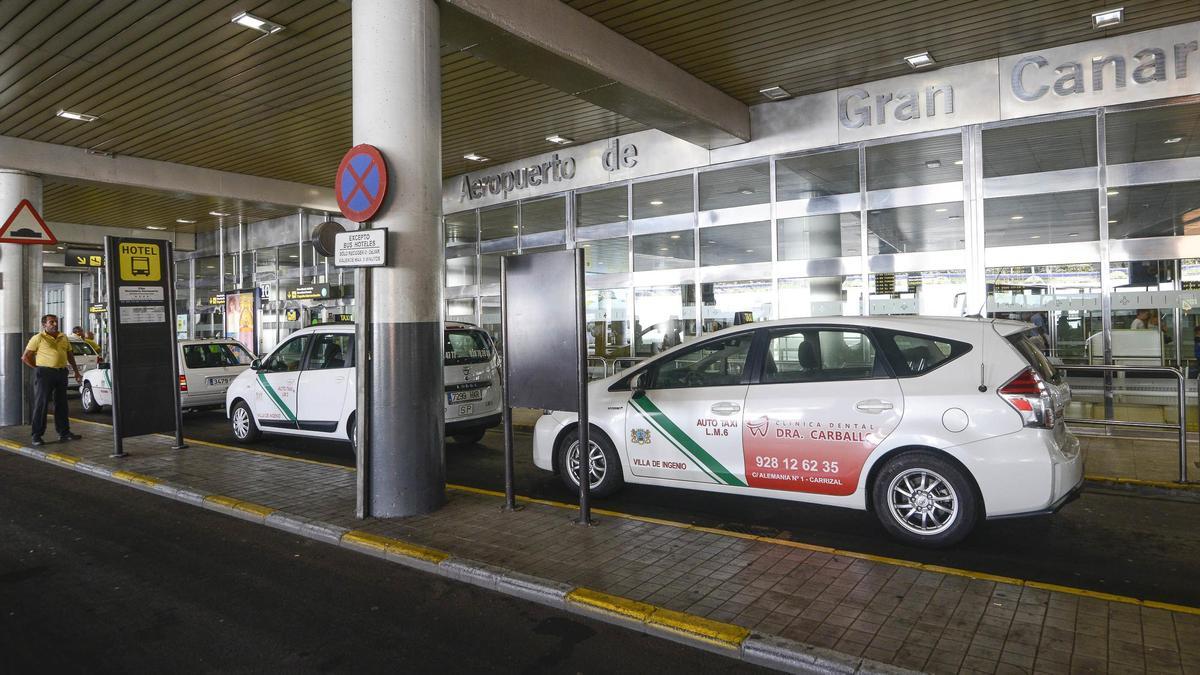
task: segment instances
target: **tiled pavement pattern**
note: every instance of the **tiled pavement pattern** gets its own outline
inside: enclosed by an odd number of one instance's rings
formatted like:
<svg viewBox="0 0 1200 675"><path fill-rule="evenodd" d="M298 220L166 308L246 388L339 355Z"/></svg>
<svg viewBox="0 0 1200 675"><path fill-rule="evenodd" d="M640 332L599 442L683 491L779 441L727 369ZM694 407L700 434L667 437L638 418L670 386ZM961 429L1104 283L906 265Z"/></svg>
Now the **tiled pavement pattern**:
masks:
<svg viewBox="0 0 1200 675"><path fill-rule="evenodd" d="M899 666L933 672L1027 673L1031 672L1200 673L1200 612L1173 611L923 568L899 565L814 547L602 514L599 526L588 528L570 523L575 511L530 502L518 513L501 513L498 497L460 489L448 490L448 505L430 516L362 521L353 518L355 474L347 469L201 445L174 452L165 436L126 440L127 459L111 459L111 430L102 426L80 425L86 439L42 448L87 460L283 510L293 514L442 549L453 554L551 580L578 585ZM19 427L0 430L0 436L24 445L28 430Z"/></svg>
<svg viewBox="0 0 1200 675"><path fill-rule="evenodd" d="M1145 481L1162 481L1171 482L1179 480L1179 454L1177 437L1163 438L1130 437L1130 430L1122 430L1122 436L1078 435L1087 457L1085 471L1087 475L1137 479ZM1189 481L1200 480L1200 444L1192 434L1187 441Z"/></svg>

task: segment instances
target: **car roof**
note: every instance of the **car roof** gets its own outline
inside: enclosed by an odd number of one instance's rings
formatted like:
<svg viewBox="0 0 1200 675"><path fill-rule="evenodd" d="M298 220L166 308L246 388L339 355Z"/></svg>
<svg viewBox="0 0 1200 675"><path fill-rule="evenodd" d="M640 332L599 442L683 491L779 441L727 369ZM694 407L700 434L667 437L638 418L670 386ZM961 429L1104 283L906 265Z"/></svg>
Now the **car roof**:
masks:
<svg viewBox="0 0 1200 675"><path fill-rule="evenodd" d="M981 327L992 324L999 333L1006 334L1028 328L1026 324L1014 321L975 317L889 316L835 316L790 318L744 324L723 329L713 333L705 333L704 339L764 328L803 326L807 325L816 326L833 325L880 328L905 332L924 334L974 343L978 343Z"/></svg>

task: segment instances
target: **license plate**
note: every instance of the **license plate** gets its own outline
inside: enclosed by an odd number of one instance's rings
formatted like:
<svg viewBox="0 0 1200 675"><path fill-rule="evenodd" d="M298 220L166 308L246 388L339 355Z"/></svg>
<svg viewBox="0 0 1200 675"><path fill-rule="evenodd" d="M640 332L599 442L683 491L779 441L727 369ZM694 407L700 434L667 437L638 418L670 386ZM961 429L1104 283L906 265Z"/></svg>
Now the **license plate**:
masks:
<svg viewBox="0 0 1200 675"><path fill-rule="evenodd" d="M232 378L230 377L210 377L206 379L208 385L228 385Z"/></svg>
<svg viewBox="0 0 1200 675"><path fill-rule="evenodd" d="M451 392L448 393L448 401L450 404L468 401L478 401L483 399L483 390L481 389L472 390Z"/></svg>

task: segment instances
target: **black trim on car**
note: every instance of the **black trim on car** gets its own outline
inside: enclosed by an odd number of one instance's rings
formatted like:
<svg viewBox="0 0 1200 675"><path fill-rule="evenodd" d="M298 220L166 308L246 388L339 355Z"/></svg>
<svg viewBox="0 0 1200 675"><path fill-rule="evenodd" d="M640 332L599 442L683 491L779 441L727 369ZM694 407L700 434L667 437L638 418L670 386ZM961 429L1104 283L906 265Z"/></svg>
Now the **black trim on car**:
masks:
<svg viewBox="0 0 1200 675"><path fill-rule="evenodd" d="M445 385L445 391L450 392L483 389L491 386L493 384L489 381L479 381L477 382L469 382Z"/></svg>
<svg viewBox="0 0 1200 675"><path fill-rule="evenodd" d="M875 335L877 345L882 348L885 360L889 362L894 377L904 379L923 376L941 368L973 350L973 344L940 336L914 332L880 328L870 329ZM898 335L933 341L949 343L951 347L951 352L946 358L929 368L924 369L918 372L912 372L907 361L893 338Z"/></svg>
<svg viewBox="0 0 1200 675"><path fill-rule="evenodd" d="M336 431L338 425L338 421L327 422L305 421L296 422L299 430L329 433Z"/></svg>
<svg viewBox="0 0 1200 675"><path fill-rule="evenodd" d="M498 413L496 414L483 417L460 421L447 422L445 426L445 435L452 435L475 429L484 428L491 428L499 425L502 421L502 414Z"/></svg>

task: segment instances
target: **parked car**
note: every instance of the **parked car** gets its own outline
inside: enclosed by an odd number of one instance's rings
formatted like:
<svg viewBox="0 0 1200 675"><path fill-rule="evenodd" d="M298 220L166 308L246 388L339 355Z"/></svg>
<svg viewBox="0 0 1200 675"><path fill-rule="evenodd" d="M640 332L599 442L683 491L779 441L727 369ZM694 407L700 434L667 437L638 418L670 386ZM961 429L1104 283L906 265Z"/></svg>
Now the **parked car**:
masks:
<svg viewBox="0 0 1200 675"><path fill-rule="evenodd" d="M346 324L329 324L297 330L267 356L251 365L251 370L239 375L229 388L225 404L235 438L241 442L254 442L265 432L354 442L356 404L355 341L354 326ZM493 341L487 332L470 324L447 321L444 333L445 434L463 444L479 441L487 430L501 422L501 401L499 361Z"/></svg>
<svg viewBox="0 0 1200 675"><path fill-rule="evenodd" d="M178 341L180 371L178 377L181 406L183 410L222 406L225 400L225 393L233 379L249 368L254 356L246 347L236 340L219 338L215 339L191 339ZM86 412L96 412L112 403L112 381L108 363L84 374L81 390L81 405Z"/></svg>
<svg viewBox="0 0 1200 675"><path fill-rule="evenodd" d="M1082 486L1084 458L1078 440L1065 429L1062 414L1071 396L1062 376L1026 338L1027 323L973 319L870 317L793 319L732 327L670 350L618 374L589 385L591 491L602 498L629 482L763 497L872 510L889 533L906 542L933 546L953 544L967 535L980 519L1047 513L1063 506ZM579 452L576 413L552 412L540 418L535 427L532 457L537 467L558 473L568 487L577 491Z"/></svg>
<svg viewBox="0 0 1200 675"><path fill-rule="evenodd" d="M92 346L83 340L69 336L69 341L74 357L77 366L82 374L86 375L86 373L97 368L101 361L100 356ZM76 382L73 377L68 377L68 389L80 389L81 384Z"/></svg>

